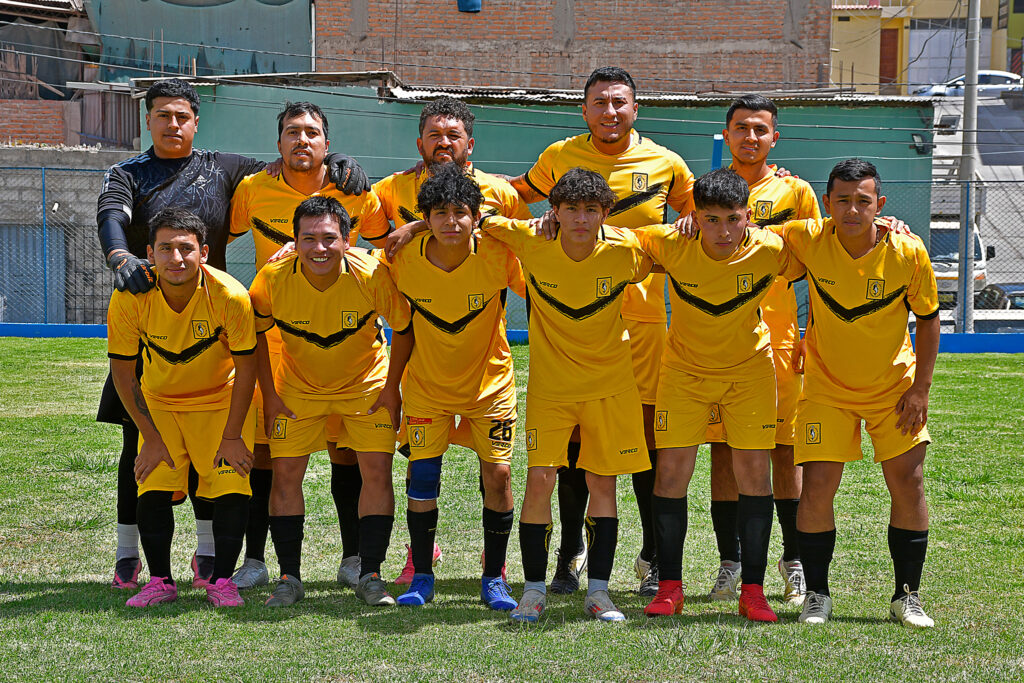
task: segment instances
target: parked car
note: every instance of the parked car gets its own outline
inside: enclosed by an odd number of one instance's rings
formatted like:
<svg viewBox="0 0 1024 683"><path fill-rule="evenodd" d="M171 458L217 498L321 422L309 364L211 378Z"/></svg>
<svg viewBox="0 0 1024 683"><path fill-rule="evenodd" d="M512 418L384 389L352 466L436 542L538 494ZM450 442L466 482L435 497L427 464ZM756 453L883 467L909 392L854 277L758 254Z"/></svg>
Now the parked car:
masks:
<svg viewBox="0 0 1024 683"><path fill-rule="evenodd" d="M978 70L978 96L998 97L1000 93L1009 90L1021 90L1024 80L1020 75L1005 71L991 70ZM928 85L914 90L912 94L920 96L964 96L966 75L961 75L944 83Z"/></svg>
<svg viewBox="0 0 1024 683"><path fill-rule="evenodd" d="M975 295L975 309L1024 310L1024 282L1017 283L997 283L989 284Z"/></svg>
<svg viewBox="0 0 1024 683"><path fill-rule="evenodd" d="M931 224L929 253L937 283L940 307L944 309L953 309L957 302L959 267L959 224L955 221L933 219ZM972 278L975 294L980 293L987 284L987 265L995 256L995 247L985 246L977 227L973 227L974 257Z"/></svg>

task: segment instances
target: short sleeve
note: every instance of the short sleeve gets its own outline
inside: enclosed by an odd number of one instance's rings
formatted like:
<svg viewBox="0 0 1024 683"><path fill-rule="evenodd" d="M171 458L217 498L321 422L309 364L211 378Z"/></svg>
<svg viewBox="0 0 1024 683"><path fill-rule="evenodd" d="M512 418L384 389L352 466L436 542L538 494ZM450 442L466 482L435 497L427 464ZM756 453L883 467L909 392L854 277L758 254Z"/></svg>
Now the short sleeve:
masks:
<svg viewBox="0 0 1024 683"><path fill-rule="evenodd" d="M248 176L238 187L231 198L229 226L229 242L246 234L251 228L251 180L252 176Z"/></svg>
<svg viewBox="0 0 1024 683"><path fill-rule="evenodd" d="M791 253L791 257L804 262L806 249L813 234L812 226L820 226L820 221L806 220L789 221L780 225L765 226L769 229L782 237Z"/></svg>
<svg viewBox="0 0 1024 683"><path fill-rule="evenodd" d="M556 181L554 174L555 162L566 140L555 142L544 150L534 164L523 177L532 189L547 198Z"/></svg>
<svg viewBox="0 0 1024 683"><path fill-rule="evenodd" d="M356 234L371 242L386 237L391 231L390 224L379 197L372 188L370 191L361 195L363 202L359 215L358 224L354 226ZM348 242L352 243L351 237Z"/></svg>
<svg viewBox="0 0 1024 683"><path fill-rule="evenodd" d="M507 271L507 286L517 295L525 299L526 297L526 283L521 264L516 256L510 251L508 251L506 271Z"/></svg>
<svg viewBox="0 0 1024 683"><path fill-rule="evenodd" d="M779 276L791 282L799 279L805 275L806 271L805 265L798 259L794 257L793 251L784 240L782 246L777 255L779 267Z"/></svg>
<svg viewBox="0 0 1024 683"><path fill-rule="evenodd" d="M658 224L634 229L633 233L645 253L656 263L664 265L664 243L675 230L674 226Z"/></svg>
<svg viewBox="0 0 1024 683"><path fill-rule="evenodd" d="M394 190L394 175L383 178L372 186L371 191L377 198L386 219L390 220L390 217L397 214L397 207L395 203Z"/></svg>
<svg viewBox="0 0 1024 683"><path fill-rule="evenodd" d="M140 300L145 299L147 295L133 295L129 293L115 290L112 295L108 306L107 319L108 357L113 359L126 360L135 360L139 354L139 343L141 339L140 320Z"/></svg>
<svg viewBox="0 0 1024 683"><path fill-rule="evenodd" d="M254 353L256 349L256 335L255 322L252 304L248 293L239 286L238 291L232 290L225 307L225 316L224 323L227 335L228 345L232 355L248 355Z"/></svg>
<svg viewBox="0 0 1024 683"><path fill-rule="evenodd" d="M798 214L798 218L807 219L811 219L821 222L821 217L820 208L815 194L812 187L808 183L801 181L801 191L799 199Z"/></svg>
<svg viewBox="0 0 1024 683"><path fill-rule="evenodd" d="M484 233L502 242L517 254L525 246L526 242L534 237L534 231L527 220L512 219L501 216L486 216L481 220L480 228Z"/></svg>
<svg viewBox="0 0 1024 683"><path fill-rule="evenodd" d="M923 243L918 239L908 240L914 251L914 268L906 295L907 305L917 318L930 319L935 317L939 310L937 286L933 268Z"/></svg>
<svg viewBox="0 0 1024 683"><path fill-rule="evenodd" d="M269 280L267 267L263 267L256 275L249 289L249 293L255 324L255 333L264 333L275 325L272 315L272 300L269 285Z"/></svg>
<svg viewBox="0 0 1024 683"><path fill-rule="evenodd" d="M400 333L405 332L411 323L411 310L408 300L398 289L392 277L390 270L379 261L379 257L371 251L371 257L378 261L370 278L369 288L377 313L384 317L392 329Z"/></svg>
<svg viewBox="0 0 1024 683"><path fill-rule="evenodd" d="M694 208L692 196L692 190L695 180L694 176L682 158L676 156L673 165L673 178L666 202L675 210L682 215L691 212Z"/></svg>

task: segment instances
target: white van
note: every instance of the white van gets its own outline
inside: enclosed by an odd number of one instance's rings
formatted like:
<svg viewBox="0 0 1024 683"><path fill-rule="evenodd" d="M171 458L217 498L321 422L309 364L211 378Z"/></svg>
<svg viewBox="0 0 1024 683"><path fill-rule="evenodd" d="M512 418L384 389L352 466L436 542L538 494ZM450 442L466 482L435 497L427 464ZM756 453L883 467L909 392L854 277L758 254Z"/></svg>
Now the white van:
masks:
<svg viewBox="0 0 1024 683"><path fill-rule="evenodd" d="M954 220L933 220L931 224L929 253L938 286L940 309L951 309L955 307L957 300L959 265L959 222ZM995 250L993 246L985 247L978 229L974 225L973 230L974 264L973 278L975 294L987 285L987 262L995 257Z"/></svg>

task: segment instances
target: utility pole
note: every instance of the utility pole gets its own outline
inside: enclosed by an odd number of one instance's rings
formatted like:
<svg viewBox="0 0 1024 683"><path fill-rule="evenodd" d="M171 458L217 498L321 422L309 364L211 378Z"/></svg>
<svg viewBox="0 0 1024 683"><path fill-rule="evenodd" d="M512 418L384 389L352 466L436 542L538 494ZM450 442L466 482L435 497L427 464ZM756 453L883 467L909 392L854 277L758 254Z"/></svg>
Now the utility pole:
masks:
<svg viewBox="0 0 1024 683"><path fill-rule="evenodd" d="M973 303L974 281L974 214L976 213L974 183L977 134L977 95L980 37L981 31L980 0L969 0L966 42L966 61L962 147L962 156L959 172L959 178L961 186L958 285L958 301L956 327L958 332L974 333L974 308Z"/></svg>

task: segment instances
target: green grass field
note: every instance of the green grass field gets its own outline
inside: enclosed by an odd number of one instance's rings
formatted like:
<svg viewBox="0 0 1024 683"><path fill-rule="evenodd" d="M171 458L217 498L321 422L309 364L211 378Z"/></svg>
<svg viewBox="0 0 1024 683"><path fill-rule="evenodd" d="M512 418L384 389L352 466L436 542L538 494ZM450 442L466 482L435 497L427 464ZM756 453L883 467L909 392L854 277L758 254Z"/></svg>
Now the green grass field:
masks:
<svg viewBox="0 0 1024 683"><path fill-rule="evenodd" d="M682 571L689 592L683 616L652 621L644 618L631 569L640 535L632 490L626 479L619 483L620 537L611 593L629 619L624 625L597 624L582 616L582 596L554 596L540 625L518 626L479 604L480 507L475 457L467 451L450 452L446 460L438 539L444 551L435 603L419 610L368 608L333 582L340 550L326 455L315 456L306 482L307 524L303 563L308 595L296 608L274 611L262 607L267 588L248 593L245 608L216 611L205 604L205 592L182 589L178 602L139 613L124 607L125 594L107 588L114 550L115 455L120 445L119 429L92 420L106 366L104 340L0 339L0 643L0 679L196 680L201 679L432 680L823 680L1024 680L1024 470L1020 463L1024 425L1024 359L1018 355L939 356L929 425L934 441L925 470L933 527L922 593L936 629L913 633L886 620L892 575L885 537L889 505L880 469L869 461L849 467L837 503L839 541L831 576L837 618L825 627L800 627L795 609L781 605L781 579L770 571L765 590L781 618L779 625L751 626L735 614L735 604L711 603L705 598L717 557L710 525L706 458L701 458L690 492L690 530ZM195 536L188 505L178 508L174 571L186 578ZM400 503L385 575L393 579L404 559L404 503ZM521 500L526 465L520 433L512 472L515 495ZM517 533L510 543L509 576L518 597L522 580ZM527 347L514 348L522 395L526 385ZM405 466L396 457L395 479L398 492ZM778 556L779 532L775 527L771 556Z"/></svg>

